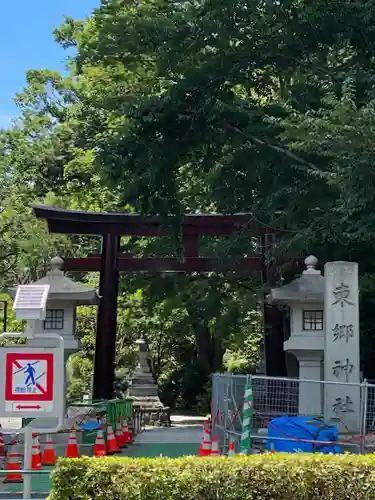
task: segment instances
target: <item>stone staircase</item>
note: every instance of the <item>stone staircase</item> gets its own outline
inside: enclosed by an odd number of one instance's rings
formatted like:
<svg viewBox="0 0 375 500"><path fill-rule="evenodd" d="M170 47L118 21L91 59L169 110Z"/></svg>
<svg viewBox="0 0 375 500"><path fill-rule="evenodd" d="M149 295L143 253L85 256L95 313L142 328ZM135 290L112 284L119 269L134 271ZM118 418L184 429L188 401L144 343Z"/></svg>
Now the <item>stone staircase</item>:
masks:
<svg viewBox="0 0 375 500"><path fill-rule="evenodd" d="M163 405L159 399L157 386L153 378L148 361L148 353L146 343L142 340L138 340L137 343L139 346L139 362L131 382L131 385L129 391L129 396L133 401L133 405L149 410L158 410L163 408Z"/></svg>

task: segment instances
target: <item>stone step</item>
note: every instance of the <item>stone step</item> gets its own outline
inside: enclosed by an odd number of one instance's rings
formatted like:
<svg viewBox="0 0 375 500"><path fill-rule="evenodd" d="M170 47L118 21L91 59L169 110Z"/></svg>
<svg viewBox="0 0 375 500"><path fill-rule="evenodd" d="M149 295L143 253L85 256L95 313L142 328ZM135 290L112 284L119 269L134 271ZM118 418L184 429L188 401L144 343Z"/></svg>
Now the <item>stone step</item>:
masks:
<svg viewBox="0 0 375 500"><path fill-rule="evenodd" d="M130 388L130 392L137 391L142 391L142 393L149 391L153 394L154 396L155 390L157 394L157 386L149 384L145 385L139 385L131 386Z"/></svg>
<svg viewBox="0 0 375 500"><path fill-rule="evenodd" d="M131 397L134 396L145 397L149 396L153 397L157 397L158 396L158 392L157 387L133 387L135 388L131 388L129 392Z"/></svg>
<svg viewBox="0 0 375 500"><path fill-rule="evenodd" d="M163 406L160 400L157 396L132 396L133 403L135 406L139 406L156 409L157 407L159 408L163 408Z"/></svg>
<svg viewBox="0 0 375 500"><path fill-rule="evenodd" d="M155 384L155 381L152 375L150 374L134 374L131 381L133 384L135 380L148 381L151 383Z"/></svg>
<svg viewBox="0 0 375 500"><path fill-rule="evenodd" d="M156 385L154 381L151 377L145 377L143 378L139 377L135 377L134 379L133 377L132 384L133 386L138 385Z"/></svg>
<svg viewBox="0 0 375 500"><path fill-rule="evenodd" d="M157 385L152 383L142 383L137 384L133 384L130 386L130 390L132 390L134 388L141 388L155 390L153 389L157 388Z"/></svg>

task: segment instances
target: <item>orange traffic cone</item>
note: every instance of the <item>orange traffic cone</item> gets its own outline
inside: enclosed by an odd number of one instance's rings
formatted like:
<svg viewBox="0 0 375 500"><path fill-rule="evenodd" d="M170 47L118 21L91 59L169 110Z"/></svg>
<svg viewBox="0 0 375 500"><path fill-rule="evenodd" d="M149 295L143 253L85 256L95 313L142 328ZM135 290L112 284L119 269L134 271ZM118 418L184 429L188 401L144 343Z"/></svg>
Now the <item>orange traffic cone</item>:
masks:
<svg viewBox="0 0 375 500"><path fill-rule="evenodd" d="M71 432L68 439L68 443L65 456L69 458L77 458L79 455L77 440L76 434L75 431L75 427L73 426L71 430Z"/></svg>
<svg viewBox="0 0 375 500"><path fill-rule="evenodd" d="M51 466L55 465L56 461L56 457L52 438L51 434L46 435L46 442L45 440L44 447L42 457L42 464L44 465Z"/></svg>
<svg viewBox="0 0 375 500"><path fill-rule="evenodd" d="M203 425L204 429L208 432L210 432L211 428L211 423L209 419L205 419Z"/></svg>
<svg viewBox="0 0 375 500"><path fill-rule="evenodd" d="M230 442L228 452L228 456L233 456L237 453L235 451L235 446L234 442Z"/></svg>
<svg viewBox="0 0 375 500"><path fill-rule="evenodd" d="M207 429L205 428L204 430L204 434L201 452L201 456L209 456L211 453L211 440L210 435Z"/></svg>
<svg viewBox="0 0 375 500"><path fill-rule="evenodd" d="M40 461L41 463L41 448L40 444L39 435L36 433L32 433L33 443L34 446L35 444L35 450L39 449Z"/></svg>
<svg viewBox="0 0 375 500"><path fill-rule="evenodd" d="M32 455L31 466L32 470L39 470L42 468L41 465L41 453L39 441L37 434L33 438L32 451Z"/></svg>
<svg viewBox="0 0 375 500"><path fill-rule="evenodd" d="M106 449L104 437L102 428L100 427L99 426L95 443L93 449L93 456L98 457L107 455L106 454Z"/></svg>
<svg viewBox="0 0 375 500"><path fill-rule="evenodd" d="M22 470L22 455L13 451L12 448L17 442L15 441L11 441L9 451L7 455L7 463L6 470L8 471L4 478L3 483L23 483L23 478L21 474L16 472Z"/></svg>
<svg viewBox="0 0 375 500"><path fill-rule="evenodd" d="M121 421L119 418L116 425L116 440L119 447L120 448L124 448L126 447L126 443L125 438L122 427Z"/></svg>
<svg viewBox="0 0 375 500"><path fill-rule="evenodd" d="M22 483L23 479L22 474L15 472L21 470L21 461L22 459L20 454L16 453L8 453L7 470L8 471L4 478L3 483Z"/></svg>
<svg viewBox="0 0 375 500"><path fill-rule="evenodd" d="M203 443L201 452L201 456L209 456L211 451L211 441L208 441L204 440Z"/></svg>
<svg viewBox="0 0 375 500"><path fill-rule="evenodd" d="M214 436L212 440L211 448L210 453L211 456L220 456L220 452L218 442L216 436Z"/></svg>
<svg viewBox="0 0 375 500"><path fill-rule="evenodd" d="M204 446L205 438L206 434L208 431L206 427L205 423L204 421L203 426L201 440L199 450L199 456L203 456L204 454Z"/></svg>
<svg viewBox="0 0 375 500"><path fill-rule="evenodd" d="M201 440L199 448L198 456L202 456L203 444L204 439L205 438L201 437Z"/></svg>
<svg viewBox="0 0 375 500"><path fill-rule="evenodd" d="M127 419L127 421L129 436L129 443L133 443L134 439L133 424L131 420L129 420L129 424Z"/></svg>
<svg viewBox="0 0 375 500"><path fill-rule="evenodd" d="M131 444L133 440L132 434L128 427L128 424L126 419L124 419L123 422L122 431L123 429L124 442L127 444Z"/></svg>
<svg viewBox="0 0 375 500"><path fill-rule="evenodd" d="M113 430L111 425L108 425L107 430L107 454L112 454L116 453L120 451L120 449L117 443Z"/></svg>

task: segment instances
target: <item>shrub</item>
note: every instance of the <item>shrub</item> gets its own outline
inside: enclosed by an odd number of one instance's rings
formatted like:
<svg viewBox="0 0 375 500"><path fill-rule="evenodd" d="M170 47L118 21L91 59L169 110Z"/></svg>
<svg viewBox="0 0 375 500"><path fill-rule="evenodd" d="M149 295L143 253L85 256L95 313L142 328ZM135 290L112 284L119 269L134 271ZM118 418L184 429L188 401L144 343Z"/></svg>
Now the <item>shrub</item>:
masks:
<svg viewBox="0 0 375 500"><path fill-rule="evenodd" d="M203 408L205 411L210 408L210 396L208 392L210 381L209 373L206 367L196 360L195 360L169 374L168 378L159 383L159 396L164 405L174 408L188 410L194 409L199 411Z"/></svg>
<svg viewBox="0 0 375 500"><path fill-rule="evenodd" d="M290 455L276 454L272 455L235 456L231 458L221 457L213 458L187 457L179 459L160 458L155 459L104 458L63 459L59 461L52 480L53 485L49 500L200 500L369 500L375 498L375 460L372 455L365 456L343 455Z"/></svg>

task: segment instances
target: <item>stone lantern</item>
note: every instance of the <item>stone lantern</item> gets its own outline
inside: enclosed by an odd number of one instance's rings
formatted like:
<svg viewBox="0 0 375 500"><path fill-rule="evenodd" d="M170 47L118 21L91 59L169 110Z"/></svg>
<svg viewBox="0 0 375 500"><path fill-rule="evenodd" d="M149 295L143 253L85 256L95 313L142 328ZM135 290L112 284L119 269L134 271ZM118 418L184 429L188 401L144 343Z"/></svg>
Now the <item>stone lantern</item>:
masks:
<svg viewBox="0 0 375 500"><path fill-rule="evenodd" d="M100 300L95 288L82 285L65 276L62 270L63 264L63 259L56 257L50 261L51 270L45 276L32 284L39 285L44 285L48 284L50 286L47 304L46 316L44 320L33 320L27 321L27 329L39 334L48 333L55 333L61 335L64 340L64 358L66 364L70 356L81 348L78 340L75 335L76 323L76 307L80 305L98 305ZM43 347L56 347L56 342L52 339L46 339L42 342L40 338L28 340L28 345L38 347L43 343ZM16 291L12 290L10 294L14 299Z"/></svg>
<svg viewBox="0 0 375 500"><path fill-rule="evenodd" d="M310 256L305 259L306 270L303 271L302 276L288 284L271 290L270 302L288 307L290 311L290 337L284 343L284 350L297 358L299 367L299 413L303 415L317 416L322 414L322 407L323 391L320 382L303 382L303 380L316 381L323 380L324 376L324 347L325 343L324 320L324 278L316 267L318 261L316 257Z"/></svg>

